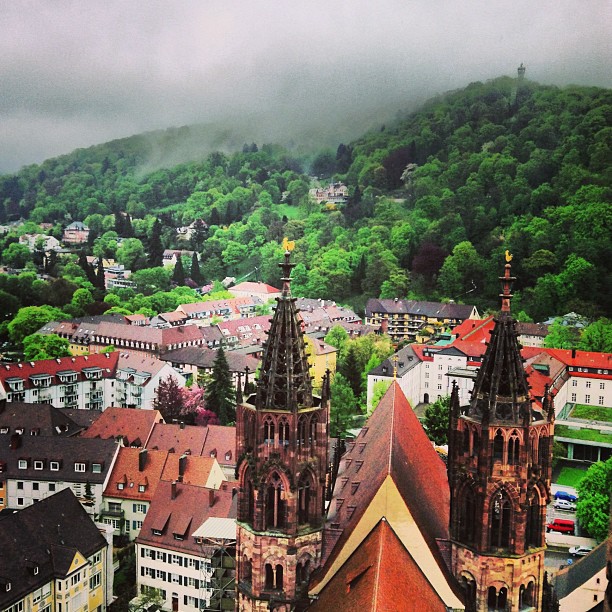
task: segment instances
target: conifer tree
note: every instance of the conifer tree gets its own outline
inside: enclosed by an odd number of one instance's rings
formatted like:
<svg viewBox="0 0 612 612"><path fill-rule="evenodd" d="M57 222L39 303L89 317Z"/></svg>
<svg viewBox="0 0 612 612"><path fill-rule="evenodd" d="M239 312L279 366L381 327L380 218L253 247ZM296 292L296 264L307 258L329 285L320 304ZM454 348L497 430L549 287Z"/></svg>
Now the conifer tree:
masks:
<svg viewBox="0 0 612 612"><path fill-rule="evenodd" d="M350 386L356 398L362 394L362 369L360 366L355 349L354 345L350 344L345 357L340 366L339 370Z"/></svg>
<svg viewBox="0 0 612 612"><path fill-rule="evenodd" d="M103 258L99 256L98 260L95 286L103 290L105 289L105 278L104 273Z"/></svg>
<svg viewBox="0 0 612 612"><path fill-rule="evenodd" d="M161 240L161 234L162 226L160 220L157 218L153 225L149 242L149 261L151 267L158 267L162 265L163 261L163 255L164 249Z"/></svg>
<svg viewBox="0 0 612 612"><path fill-rule="evenodd" d="M172 280L175 283L179 286L183 286L185 283L185 274L184 267L182 262L182 258L183 257L179 256L175 265L173 273Z"/></svg>
<svg viewBox="0 0 612 612"><path fill-rule="evenodd" d="M192 281L199 285L202 283L203 279L200 271L198 258L197 253L194 252L192 256L191 269L190 273L190 277Z"/></svg>
<svg viewBox="0 0 612 612"><path fill-rule="evenodd" d="M211 410L217 414L220 424L225 425L235 421L236 414L235 405L235 391L228 363L223 348L220 347L214 360L211 378L206 388L205 397L205 404L207 409Z"/></svg>

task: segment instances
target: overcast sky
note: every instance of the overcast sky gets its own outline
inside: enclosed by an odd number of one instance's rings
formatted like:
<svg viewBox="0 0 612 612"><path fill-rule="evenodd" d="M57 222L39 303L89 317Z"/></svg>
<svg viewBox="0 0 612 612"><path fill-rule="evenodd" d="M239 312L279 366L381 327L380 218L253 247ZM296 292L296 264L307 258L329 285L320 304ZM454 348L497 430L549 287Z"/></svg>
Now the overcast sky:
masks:
<svg viewBox="0 0 612 612"><path fill-rule="evenodd" d="M348 140L400 110L407 109L435 94L506 74L514 75L521 61L527 66L527 78L542 83L612 86L612 5L609 0L570 1L494 0L301 0L198 0L180 1L0 0L0 174L81 147L149 130L196 123L241 124L246 139L261 142L307 137Z"/></svg>

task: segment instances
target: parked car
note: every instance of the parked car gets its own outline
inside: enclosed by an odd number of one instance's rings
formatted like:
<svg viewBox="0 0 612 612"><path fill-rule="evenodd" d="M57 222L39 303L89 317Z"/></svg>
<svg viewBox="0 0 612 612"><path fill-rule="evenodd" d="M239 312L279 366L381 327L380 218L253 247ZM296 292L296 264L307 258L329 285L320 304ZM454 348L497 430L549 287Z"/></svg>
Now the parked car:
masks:
<svg viewBox="0 0 612 612"><path fill-rule="evenodd" d="M563 500L574 503L576 502L578 498L576 495L563 491L557 491L554 496L555 500Z"/></svg>
<svg viewBox="0 0 612 612"><path fill-rule="evenodd" d="M554 508L556 509L570 511L576 511L576 504L572 502L564 500L565 499L559 499L554 502Z"/></svg>
<svg viewBox="0 0 612 612"><path fill-rule="evenodd" d="M573 535L574 535L575 531L575 524L573 520L555 518L555 519L546 525L547 532L551 532L551 531Z"/></svg>
<svg viewBox="0 0 612 612"><path fill-rule="evenodd" d="M584 556L590 553L593 549L592 547L586 546L575 546L570 548L569 549L569 553L573 556Z"/></svg>

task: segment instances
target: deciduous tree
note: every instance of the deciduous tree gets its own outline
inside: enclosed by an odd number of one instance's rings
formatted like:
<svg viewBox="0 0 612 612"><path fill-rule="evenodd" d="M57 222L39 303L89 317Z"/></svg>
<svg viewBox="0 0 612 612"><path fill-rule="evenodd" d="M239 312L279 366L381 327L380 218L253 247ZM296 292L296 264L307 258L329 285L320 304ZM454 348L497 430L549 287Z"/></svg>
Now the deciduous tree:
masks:
<svg viewBox="0 0 612 612"><path fill-rule="evenodd" d="M612 490L612 457L605 462L601 461L594 464L588 469L584 477L577 486L579 496L576 513L581 525L587 530L590 535L600 541L604 540L608 533L610 504L610 497Z"/></svg>

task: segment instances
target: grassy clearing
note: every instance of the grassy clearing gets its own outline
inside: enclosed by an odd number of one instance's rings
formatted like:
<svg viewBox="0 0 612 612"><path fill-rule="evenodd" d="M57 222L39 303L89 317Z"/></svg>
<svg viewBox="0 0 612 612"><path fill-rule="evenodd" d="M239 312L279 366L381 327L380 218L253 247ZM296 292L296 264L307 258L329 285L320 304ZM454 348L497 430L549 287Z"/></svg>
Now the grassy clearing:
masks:
<svg viewBox="0 0 612 612"><path fill-rule="evenodd" d="M605 422L612 422L612 409L604 406L594 406L582 404L577 404L571 413L570 417L589 420L593 420Z"/></svg>
<svg viewBox="0 0 612 612"><path fill-rule="evenodd" d="M289 219L299 219L304 217L304 213L299 207L286 204L279 204L274 207L274 209L281 217L285 216Z"/></svg>
<svg viewBox="0 0 612 612"><path fill-rule="evenodd" d="M583 469L571 467L562 467L556 481L559 485L570 486L575 488L585 475L587 469Z"/></svg>

